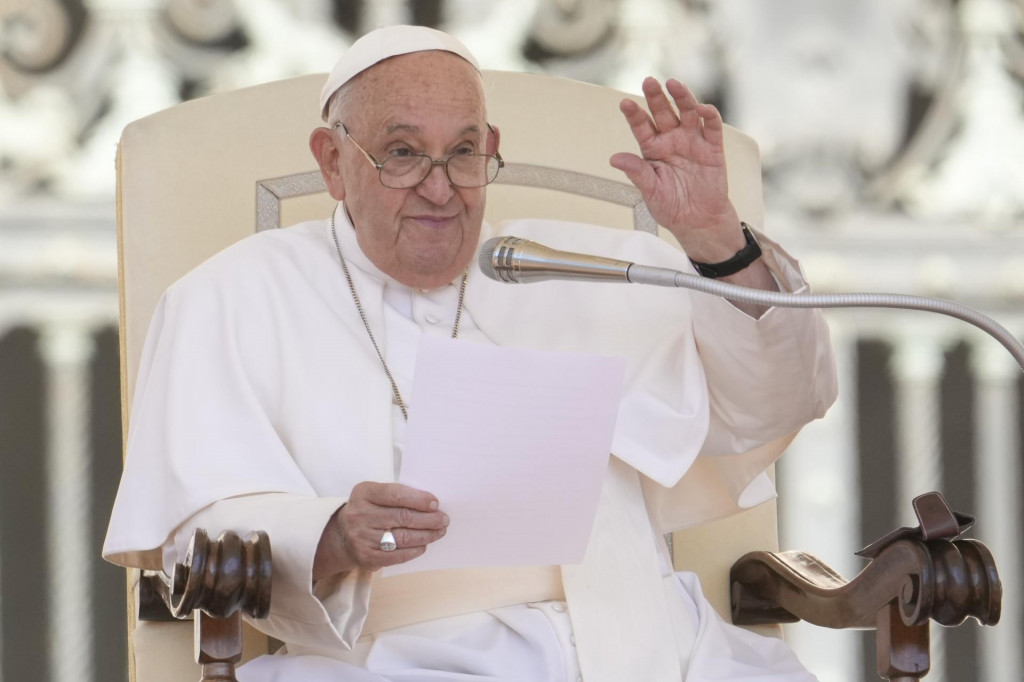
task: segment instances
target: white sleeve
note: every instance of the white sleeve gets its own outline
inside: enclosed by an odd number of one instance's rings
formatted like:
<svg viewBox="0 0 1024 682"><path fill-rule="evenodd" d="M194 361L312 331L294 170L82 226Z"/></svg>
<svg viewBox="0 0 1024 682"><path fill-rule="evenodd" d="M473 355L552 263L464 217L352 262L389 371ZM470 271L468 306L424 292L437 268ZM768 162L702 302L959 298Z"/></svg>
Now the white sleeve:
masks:
<svg viewBox="0 0 1024 682"><path fill-rule="evenodd" d="M163 568L169 575L172 565L184 556L195 528L204 528L213 540L226 530L237 532L244 540L254 530L266 531L270 539L273 566L270 615L264 619L249 621L258 629L279 640L320 648L350 649L359 637L368 612L371 572L358 570L312 583L313 558L324 528L333 515L347 500L339 498L319 498L286 493L264 493L224 499L202 509L177 527L163 548Z"/></svg>
<svg viewBox="0 0 1024 682"><path fill-rule="evenodd" d="M706 378L709 406L708 431L698 455L679 482L668 488L645 476L643 480L645 499L651 520L661 532L674 531L734 514L774 496L774 486L764 473L808 421L822 417L837 395L837 374L828 329L819 310L772 308L756 320L720 297L692 295L694 336ZM759 236L766 263L782 289L796 294L808 288L797 263L769 239Z"/></svg>
<svg viewBox="0 0 1024 682"><path fill-rule="evenodd" d="M811 309L772 308L756 320L723 299L712 296L693 296L695 336L701 360L706 372L711 410L709 430L701 455L715 455L739 453L794 432L811 420L822 417L837 395L837 375L828 328L820 311ZM765 263L784 291L801 294L809 289L796 261L770 239L758 234Z"/></svg>

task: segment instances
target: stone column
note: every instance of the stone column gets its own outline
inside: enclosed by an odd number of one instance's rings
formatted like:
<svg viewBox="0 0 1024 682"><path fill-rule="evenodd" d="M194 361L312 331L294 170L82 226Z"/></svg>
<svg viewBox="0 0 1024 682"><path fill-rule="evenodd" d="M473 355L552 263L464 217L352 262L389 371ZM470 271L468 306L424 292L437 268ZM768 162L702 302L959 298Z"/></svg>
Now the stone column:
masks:
<svg viewBox="0 0 1024 682"><path fill-rule="evenodd" d="M411 19L411 10L408 4L416 0L375 0L364 5L365 16L362 22L363 32L368 32L379 27L396 24L408 24Z"/></svg>
<svg viewBox="0 0 1024 682"><path fill-rule="evenodd" d="M50 650L52 679L80 682L92 682L94 670L92 624L92 582L91 571L97 549L91 545L91 485L88 434L88 370L94 347L91 327L79 322L50 322L42 328L40 352L47 369L46 403L47 407L48 548L50 572Z"/></svg>
<svg viewBox="0 0 1024 682"><path fill-rule="evenodd" d="M850 314L841 313L828 317L839 374L839 397L825 418L807 425L784 455L778 468L781 549L808 551L824 561L848 579L857 574L860 563L853 554L859 547L859 490L855 443L855 413L857 390L855 383L856 325ZM845 682L859 676L861 640L849 631L840 631L803 624L786 626L786 638L803 664L823 682Z"/></svg>
<svg viewBox="0 0 1024 682"><path fill-rule="evenodd" d="M10 320L0 317L0 341L8 333L12 324ZM4 654L3 647L4 639L2 627L3 622L0 618L0 675L2 675L4 658ZM2 572L0 572L0 613L3 613L3 595ZM0 547L4 546L1 540L0 542Z"/></svg>
<svg viewBox="0 0 1024 682"><path fill-rule="evenodd" d="M985 542L994 555L1003 586L1003 602L1000 622L997 627L983 632L979 638L980 656L980 680L1016 679L1024 667L1021 643L1024 639L1021 617L1022 607L1021 590L1024 586L1021 550L1024 533L1021 522L1022 503L1020 450L1018 418L1019 412L1017 385L1021 370L1006 350L987 337L972 348L973 371L976 381L977 484L978 524L973 535Z"/></svg>
<svg viewBox="0 0 1024 682"><path fill-rule="evenodd" d="M897 508L901 513L900 524L917 525L910 503L919 494L941 489L942 475L940 436L941 397L940 383L943 370L946 339L938 326L909 327L895 334L895 350L891 364L894 382L897 442ZM946 682L942 628L932 623L931 631L931 671L928 676L929 682Z"/></svg>

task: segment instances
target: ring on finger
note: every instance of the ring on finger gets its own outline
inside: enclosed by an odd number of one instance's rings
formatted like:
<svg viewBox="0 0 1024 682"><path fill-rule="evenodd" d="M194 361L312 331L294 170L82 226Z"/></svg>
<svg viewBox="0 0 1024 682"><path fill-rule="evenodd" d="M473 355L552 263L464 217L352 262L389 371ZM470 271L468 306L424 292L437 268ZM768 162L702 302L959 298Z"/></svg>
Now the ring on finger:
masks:
<svg viewBox="0 0 1024 682"><path fill-rule="evenodd" d="M391 552L398 548L394 535L391 530L386 530L382 535L379 544L380 551Z"/></svg>

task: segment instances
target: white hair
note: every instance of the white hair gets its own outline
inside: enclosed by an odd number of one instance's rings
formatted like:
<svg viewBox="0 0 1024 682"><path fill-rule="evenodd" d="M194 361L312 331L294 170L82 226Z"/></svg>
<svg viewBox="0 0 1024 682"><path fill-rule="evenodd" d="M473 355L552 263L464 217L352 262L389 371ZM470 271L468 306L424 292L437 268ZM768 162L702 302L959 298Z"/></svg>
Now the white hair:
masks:
<svg viewBox="0 0 1024 682"><path fill-rule="evenodd" d="M333 128L340 122L344 121L347 111L347 100L351 92L354 81L350 80L337 89L331 96L328 101L327 108L327 126Z"/></svg>

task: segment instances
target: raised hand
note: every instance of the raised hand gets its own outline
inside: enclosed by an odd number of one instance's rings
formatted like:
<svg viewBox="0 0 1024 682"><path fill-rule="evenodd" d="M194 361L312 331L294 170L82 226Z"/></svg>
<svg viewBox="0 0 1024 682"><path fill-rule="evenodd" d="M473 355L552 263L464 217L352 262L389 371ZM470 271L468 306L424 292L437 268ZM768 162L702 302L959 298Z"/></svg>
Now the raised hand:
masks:
<svg viewBox="0 0 1024 682"><path fill-rule="evenodd" d="M623 100L620 107L640 148L641 155L619 152L609 159L612 166L622 171L641 192L655 220L674 234L690 257L701 262L718 262L729 258L744 245L738 217L729 198L721 116L714 106L698 102L688 88L677 80L669 79L666 83L668 95L656 79L649 77L643 81L643 90L650 114L632 100Z"/></svg>
<svg viewBox="0 0 1024 682"><path fill-rule="evenodd" d="M423 554L428 544L444 537L449 521L448 516L438 509L438 500L432 494L397 483L361 482L354 487L347 503L339 509L325 528L315 555L313 574L314 579L345 572L358 568L374 571L386 566L403 563ZM391 552L380 549L380 541L385 531L392 531L398 547Z"/></svg>

